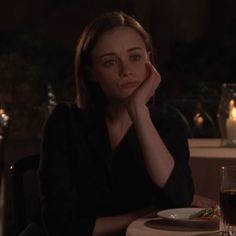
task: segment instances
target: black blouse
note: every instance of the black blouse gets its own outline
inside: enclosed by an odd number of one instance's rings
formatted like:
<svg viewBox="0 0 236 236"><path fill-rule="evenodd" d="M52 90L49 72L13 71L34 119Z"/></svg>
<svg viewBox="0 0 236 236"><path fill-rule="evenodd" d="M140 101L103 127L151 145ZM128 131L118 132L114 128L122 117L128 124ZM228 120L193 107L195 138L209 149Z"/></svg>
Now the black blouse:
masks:
<svg viewBox="0 0 236 236"><path fill-rule="evenodd" d="M147 172L134 128L131 126L124 138L116 149L112 152L107 127L104 118L97 114L78 109L76 105L62 103L57 106L47 121L45 126L41 150L41 158L39 171L41 191L43 218L46 229L51 236L70 235L92 235L96 217L108 216L125 213L154 203L158 209L189 206L192 200L194 189L191 173L188 163L189 159L189 151L186 136L180 123L175 119L160 116L155 110L151 109L150 113L154 124L166 146L175 159L175 166L164 188L160 188L153 183Z"/></svg>

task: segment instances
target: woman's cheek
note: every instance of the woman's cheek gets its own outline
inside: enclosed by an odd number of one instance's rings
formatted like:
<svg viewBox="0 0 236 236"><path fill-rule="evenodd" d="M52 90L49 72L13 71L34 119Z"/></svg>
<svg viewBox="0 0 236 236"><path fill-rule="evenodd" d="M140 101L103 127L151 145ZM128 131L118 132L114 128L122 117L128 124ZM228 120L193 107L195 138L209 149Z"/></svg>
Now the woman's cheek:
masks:
<svg viewBox="0 0 236 236"><path fill-rule="evenodd" d="M138 73L141 78L139 79L143 81L147 79L148 75L147 77L148 73L147 68L145 63L143 63L139 65L138 68Z"/></svg>
<svg viewBox="0 0 236 236"><path fill-rule="evenodd" d="M105 83L106 85L107 81L111 80L112 76L112 75L109 71L105 70L98 70L97 73L97 78L100 83Z"/></svg>

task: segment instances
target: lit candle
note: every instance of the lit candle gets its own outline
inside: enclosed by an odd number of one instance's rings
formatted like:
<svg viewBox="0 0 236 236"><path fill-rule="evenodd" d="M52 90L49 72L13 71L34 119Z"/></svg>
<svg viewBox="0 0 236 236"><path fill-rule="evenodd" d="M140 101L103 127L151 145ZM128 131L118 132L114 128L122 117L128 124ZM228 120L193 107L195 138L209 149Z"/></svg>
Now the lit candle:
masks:
<svg viewBox="0 0 236 236"><path fill-rule="evenodd" d="M227 136L228 144L232 146L236 146L236 107L234 106L234 102L230 101L229 108L230 108L229 113L229 118L227 118L226 124L227 132Z"/></svg>
<svg viewBox="0 0 236 236"><path fill-rule="evenodd" d="M9 119L9 116L6 114L5 113L4 109L0 108L0 126L6 126Z"/></svg>
<svg viewBox="0 0 236 236"><path fill-rule="evenodd" d="M193 119L194 119L195 124L197 127L201 127L203 125L204 121L204 120L200 113L196 113Z"/></svg>
<svg viewBox="0 0 236 236"><path fill-rule="evenodd" d="M229 102L229 110L231 113L234 106L234 100L232 98Z"/></svg>

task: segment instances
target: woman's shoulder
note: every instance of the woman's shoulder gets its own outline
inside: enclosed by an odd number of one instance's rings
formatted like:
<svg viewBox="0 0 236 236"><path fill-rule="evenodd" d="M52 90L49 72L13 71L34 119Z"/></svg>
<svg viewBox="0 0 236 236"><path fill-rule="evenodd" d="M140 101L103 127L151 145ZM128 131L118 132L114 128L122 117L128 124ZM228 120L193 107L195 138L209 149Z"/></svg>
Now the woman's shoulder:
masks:
<svg viewBox="0 0 236 236"><path fill-rule="evenodd" d="M53 116L54 115L60 113L58 114L72 112L85 113L85 110L82 109L78 107L75 103L65 102L61 102L57 104L52 111Z"/></svg>
<svg viewBox="0 0 236 236"><path fill-rule="evenodd" d="M62 103L58 103L52 111L49 117L63 117L68 116L66 117L73 116L77 116L81 118L90 116L89 115L89 112L85 110L80 108L74 103L64 102L60 102Z"/></svg>
<svg viewBox="0 0 236 236"><path fill-rule="evenodd" d="M73 123L81 123L88 122L90 116L88 111L84 110L80 108L74 103L64 102L60 102L62 103L58 103L51 112L46 120L46 125L63 126Z"/></svg>

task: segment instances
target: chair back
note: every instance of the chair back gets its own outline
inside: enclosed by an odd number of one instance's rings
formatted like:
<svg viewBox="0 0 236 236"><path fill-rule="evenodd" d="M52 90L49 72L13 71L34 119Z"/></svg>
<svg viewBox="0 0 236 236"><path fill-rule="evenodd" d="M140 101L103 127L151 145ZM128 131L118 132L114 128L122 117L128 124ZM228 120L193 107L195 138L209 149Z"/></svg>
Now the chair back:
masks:
<svg viewBox="0 0 236 236"><path fill-rule="evenodd" d="M39 155L29 155L31 156L26 156L14 162L10 167L10 174L12 186L13 200L13 204L14 208L17 231L19 233L23 231L29 223L36 220L36 221L41 219L41 215L39 193L39 189L38 174L37 172L39 164Z"/></svg>

